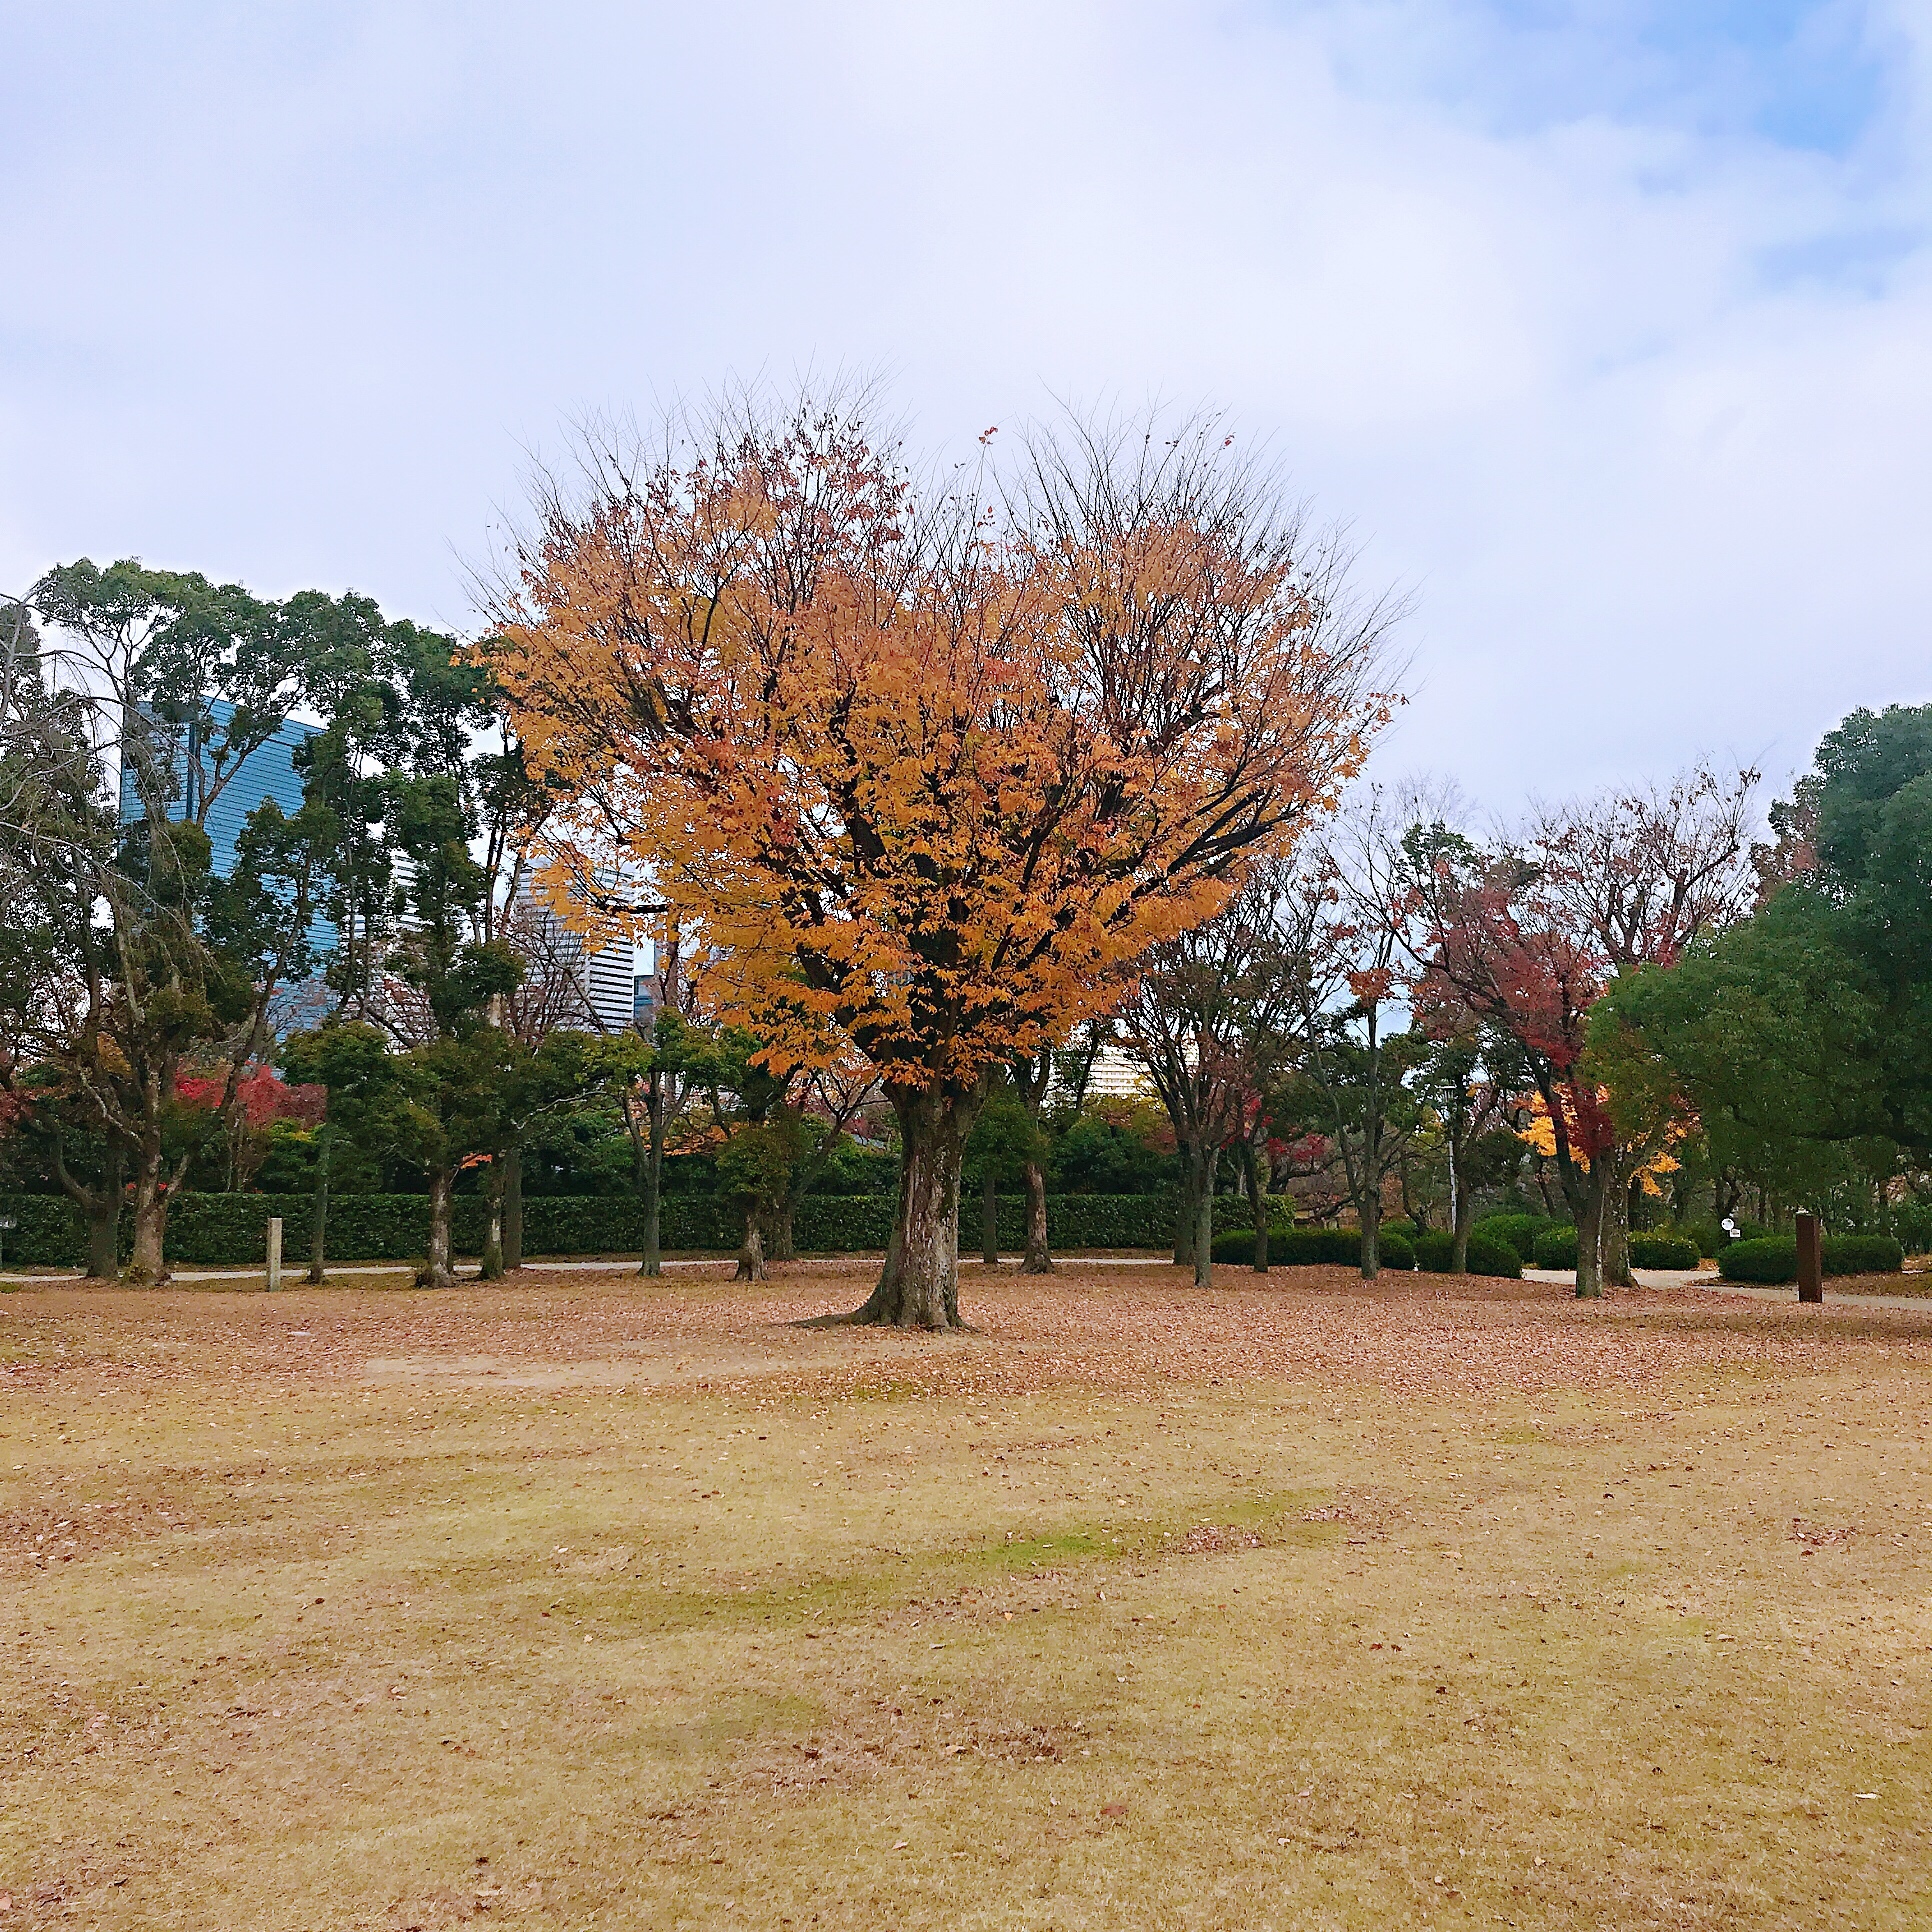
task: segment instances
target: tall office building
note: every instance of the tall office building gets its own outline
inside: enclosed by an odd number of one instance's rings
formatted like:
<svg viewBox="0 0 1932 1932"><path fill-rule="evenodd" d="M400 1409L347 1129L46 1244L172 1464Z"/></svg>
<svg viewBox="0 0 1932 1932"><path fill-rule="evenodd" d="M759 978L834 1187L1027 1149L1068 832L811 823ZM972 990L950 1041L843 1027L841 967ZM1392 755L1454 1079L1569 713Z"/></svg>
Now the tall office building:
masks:
<svg viewBox="0 0 1932 1932"><path fill-rule="evenodd" d="M601 1033L618 1033L640 1022L648 1032L650 1022L639 991L648 981L637 973L637 948L626 942L596 948L565 925L549 907L537 898L529 872L523 873L516 888L516 929L530 969L543 971L565 996L561 1018L565 1024Z"/></svg>
<svg viewBox="0 0 1932 1932"><path fill-rule="evenodd" d="M303 779L295 764L295 752L322 729L290 718L230 772L202 821L211 843L211 866L216 877L229 878L238 862L240 836L251 814L272 798L286 816L294 816L303 806ZM175 727L169 816L176 820L193 815L200 803L195 789L206 781L201 757L194 741L198 726L187 724ZM126 825L145 815L134 771L124 757L120 777L119 819ZM318 914L310 925L310 941L318 952L332 951L336 934L332 923ZM226 727L235 709L225 701L209 699L207 709L216 725ZM168 729L149 722L149 730Z"/></svg>

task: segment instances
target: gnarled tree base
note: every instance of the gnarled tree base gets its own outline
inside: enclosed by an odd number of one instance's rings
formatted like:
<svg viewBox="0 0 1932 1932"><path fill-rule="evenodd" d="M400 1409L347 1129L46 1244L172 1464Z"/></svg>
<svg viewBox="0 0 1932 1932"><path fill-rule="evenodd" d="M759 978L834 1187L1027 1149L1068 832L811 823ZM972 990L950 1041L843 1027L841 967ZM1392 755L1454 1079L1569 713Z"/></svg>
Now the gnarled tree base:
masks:
<svg viewBox="0 0 1932 1932"><path fill-rule="evenodd" d="M964 1144L984 1094L984 1084L968 1092L887 1087L901 1130L902 1157L894 1227L881 1277L866 1302L845 1319L849 1323L937 1331L963 1328L958 1306L959 1200Z"/></svg>

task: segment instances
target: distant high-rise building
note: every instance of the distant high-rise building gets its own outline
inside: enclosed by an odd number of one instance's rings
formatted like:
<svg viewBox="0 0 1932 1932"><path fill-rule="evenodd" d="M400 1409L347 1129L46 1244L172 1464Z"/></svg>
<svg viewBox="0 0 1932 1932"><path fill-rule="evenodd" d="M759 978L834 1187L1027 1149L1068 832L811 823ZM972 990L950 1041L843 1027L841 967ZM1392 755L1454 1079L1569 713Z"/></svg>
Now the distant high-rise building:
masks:
<svg viewBox="0 0 1932 1932"><path fill-rule="evenodd" d="M250 816L271 798L289 818L303 808L303 779L295 763L295 753L323 728L289 718L230 772L201 820L210 840L212 870L219 879L231 876L238 861L240 836ZM185 723L175 729L169 818L178 820L196 815L202 802L195 789L206 782L200 747L194 742L199 726ZM132 766L124 757L120 777L119 816L124 825L144 817L144 807ZM318 914L310 925L310 942L319 953L334 950L334 924ZM223 700L208 700L207 711L216 725L226 728L236 708ZM167 730L149 719L148 730Z"/></svg>
<svg viewBox="0 0 1932 1932"><path fill-rule="evenodd" d="M638 975L636 949L626 941L597 948L563 924L552 909L537 898L532 878L526 871L516 885L517 921L533 963L538 961L547 977L553 975L567 993L561 1018L564 1024L609 1034L624 1031L640 1022L639 988L647 982ZM648 1031L648 1017L641 1022Z"/></svg>
<svg viewBox="0 0 1932 1932"><path fill-rule="evenodd" d="M1145 1066L1138 1057L1113 1044L1101 1045L1095 1057L1087 1083L1087 1091L1090 1096L1124 1098L1149 1096L1154 1091Z"/></svg>

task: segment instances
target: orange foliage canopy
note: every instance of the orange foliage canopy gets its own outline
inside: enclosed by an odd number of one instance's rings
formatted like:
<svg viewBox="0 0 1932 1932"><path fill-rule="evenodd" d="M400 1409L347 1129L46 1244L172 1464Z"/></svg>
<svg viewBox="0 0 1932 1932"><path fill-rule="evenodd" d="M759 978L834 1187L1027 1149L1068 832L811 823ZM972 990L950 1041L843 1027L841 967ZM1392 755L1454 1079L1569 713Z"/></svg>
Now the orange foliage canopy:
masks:
<svg viewBox="0 0 1932 1932"><path fill-rule="evenodd" d="M1063 1041L1076 1022L1115 1000L1122 967L1219 908L1243 855L1281 842L1356 769L1385 708L1367 682L1385 612L1347 613L1337 599L1341 558L1278 514L1261 479L1202 426L1171 442L1088 438L1036 446L1024 485L999 500L922 493L853 415L802 408L773 423L743 415L686 456L594 457L582 500L545 495L489 649L531 764L573 804L546 830L559 860L549 880L560 907L590 903L596 880L641 879L710 955L710 996L762 1033L774 1066L824 1062L845 1038L899 1090L972 1096L989 1068Z"/></svg>

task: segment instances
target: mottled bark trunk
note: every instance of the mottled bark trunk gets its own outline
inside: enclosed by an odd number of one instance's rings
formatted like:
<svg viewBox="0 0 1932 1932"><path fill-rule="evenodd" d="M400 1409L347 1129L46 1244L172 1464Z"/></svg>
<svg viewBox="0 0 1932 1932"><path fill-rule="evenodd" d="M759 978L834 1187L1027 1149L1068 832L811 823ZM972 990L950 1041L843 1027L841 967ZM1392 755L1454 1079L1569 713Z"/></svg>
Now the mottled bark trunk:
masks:
<svg viewBox="0 0 1932 1932"><path fill-rule="evenodd" d="M502 1227L501 1231L502 1265L506 1272L520 1269L523 1264L523 1200L521 1150L520 1145L514 1145L503 1155Z"/></svg>
<svg viewBox="0 0 1932 1932"><path fill-rule="evenodd" d="M451 1207L453 1174L446 1170L437 1170L430 1177L428 1242L426 1260L416 1279L416 1286L440 1289L453 1287L455 1283L452 1255Z"/></svg>
<svg viewBox="0 0 1932 1932"><path fill-rule="evenodd" d="M797 1201L789 1194L772 1209L769 1222L769 1255L773 1261L788 1261L796 1258L794 1226Z"/></svg>
<svg viewBox="0 0 1932 1932"><path fill-rule="evenodd" d="M764 1233L758 1212L754 1208L747 1211L744 1235L737 1257L734 1280L760 1281L768 1277Z"/></svg>
<svg viewBox="0 0 1932 1932"><path fill-rule="evenodd" d="M961 1326L958 1305L958 1208L964 1144L984 1093L980 1088L965 1093L888 1087L900 1130L902 1150L899 1193L892 1237L879 1283L851 1320L910 1328L940 1329Z"/></svg>
<svg viewBox="0 0 1932 1932"><path fill-rule="evenodd" d="M990 1162L982 1184L982 1262L989 1267L997 1267L1000 1261L997 1185L995 1175Z"/></svg>
<svg viewBox="0 0 1932 1932"><path fill-rule="evenodd" d="M325 1125L318 1133L316 1172L312 1200L310 1256L305 1280L314 1286L325 1282L332 1140L332 1130Z"/></svg>
<svg viewBox="0 0 1932 1932"><path fill-rule="evenodd" d="M168 1202L160 1147L157 1141L140 1149L136 1160L132 1254L124 1279L132 1286L158 1286L170 1279L165 1257L165 1238Z"/></svg>
<svg viewBox="0 0 1932 1932"><path fill-rule="evenodd" d="M504 1272L503 1247L503 1191L504 1179L501 1155L491 1161L485 1192L486 1214L486 1229L479 1269L479 1280L499 1280Z"/></svg>
<svg viewBox="0 0 1932 1932"><path fill-rule="evenodd" d="M1025 1241L1021 1272L1030 1276L1055 1272L1048 1239L1046 1184L1043 1170L1037 1162L1027 1161L1024 1171L1026 1210Z"/></svg>

